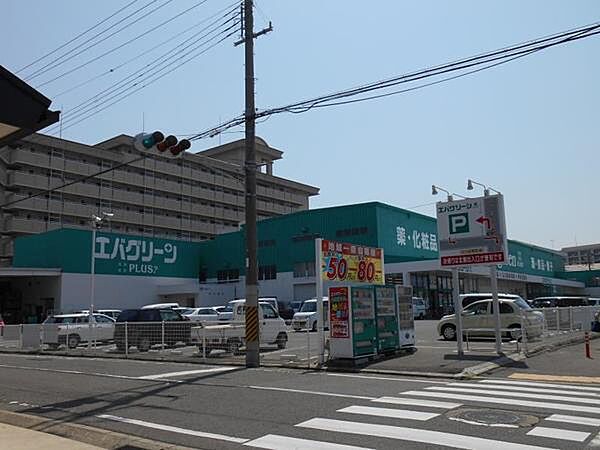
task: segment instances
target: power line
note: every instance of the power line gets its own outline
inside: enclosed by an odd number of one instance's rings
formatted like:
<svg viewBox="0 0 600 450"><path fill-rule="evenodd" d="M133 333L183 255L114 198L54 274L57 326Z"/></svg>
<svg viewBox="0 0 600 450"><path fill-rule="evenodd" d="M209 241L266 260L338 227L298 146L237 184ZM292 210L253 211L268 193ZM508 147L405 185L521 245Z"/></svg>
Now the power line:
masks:
<svg viewBox="0 0 600 450"><path fill-rule="evenodd" d="M207 2L209 0L202 0L183 11L155 26L154 26L121 44L97 56L90 59L85 62L58 75L53 78L42 83L37 86L39 88L49 84L66 76L118 50L157 30L176 19Z"/></svg>
<svg viewBox="0 0 600 450"><path fill-rule="evenodd" d="M231 10L208 25L163 54L152 62L132 73L111 86L103 90L79 104L62 115L63 119L72 120L82 115L99 106L97 103L105 103L153 76L163 71L172 65L172 58L183 52L192 46L192 52L207 44L220 35L218 34L207 39L212 34L216 32L230 22L236 19L235 15L226 20L221 21L234 11ZM48 132L55 132L61 126L55 125ZM189 45L183 45L191 41ZM183 57L191 52L183 54ZM141 78L148 74L145 78Z"/></svg>
<svg viewBox="0 0 600 450"><path fill-rule="evenodd" d="M129 3L93 26L87 29L68 41L46 54L38 58L32 62L16 71L19 73L60 50L65 47L72 43L89 32L101 25L129 7L139 0L134 0Z"/></svg>
<svg viewBox="0 0 600 450"><path fill-rule="evenodd" d="M196 58L207 52L230 37L237 33L237 31L233 31L223 37L202 51L194 55L175 67L169 72L164 73L156 78L152 79L136 89L127 93L123 97L119 98L100 109L81 119L62 128L64 130L68 129L90 118L112 106L124 100L135 93L143 89L166 76L172 73L179 68ZM228 30L233 28L239 24L236 21ZM167 67L160 70L159 73L168 68Z"/></svg>
<svg viewBox="0 0 600 450"><path fill-rule="evenodd" d="M84 48L71 55L70 54L74 51L110 30L111 29L149 6L157 2L159 0L151 0L149 3L125 17L121 19L109 27L93 36L77 46L65 53L64 53L53 61L45 65L25 78L26 81L30 81L47 72L61 65L110 38L115 35L157 11L173 1L174 0L167 0L150 11L130 22L116 31ZM59 61L66 57L63 61Z"/></svg>
<svg viewBox="0 0 600 450"><path fill-rule="evenodd" d="M154 46L119 64L111 68L104 72L94 76L81 83L67 89L63 91L53 95L54 99L71 92L96 80L103 77L114 73L119 69L144 56L185 34L227 10L238 4L237 1L218 11L212 15L200 21Z"/></svg>
<svg viewBox="0 0 600 450"><path fill-rule="evenodd" d="M422 88L461 77L497 66L548 48L599 34L600 23L589 25L533 40L444 64L345 90L280 107L265 110L257 113L256 118L265 117L284 112L302 113L316 107L336 106L349 103L370 100ZM401 84L413 82L417 80L438 76L445 73L467 69L479 65L484 65L484 67L465 73L415 87L393 92L347 101L334 102L337 100L363 94L367 92L389 88ZM225 123L192 136L189 140L195 140L214 136L230 128L240 125L245 120L239 116Z"/></svg>

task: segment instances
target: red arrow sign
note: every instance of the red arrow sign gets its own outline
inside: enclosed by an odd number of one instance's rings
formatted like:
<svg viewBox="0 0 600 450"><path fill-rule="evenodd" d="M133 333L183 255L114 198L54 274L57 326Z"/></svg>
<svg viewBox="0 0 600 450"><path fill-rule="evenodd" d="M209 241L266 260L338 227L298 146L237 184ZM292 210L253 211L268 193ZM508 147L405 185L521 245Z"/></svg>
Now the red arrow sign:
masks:
<svg viewBox="0 0 600 450"><path fill-rule="evenodd" d="M486 228L489 229L491 228L491 221L488 217L482 216L475 220L477 222L483 225L484 223L486 224Z"/></svg>

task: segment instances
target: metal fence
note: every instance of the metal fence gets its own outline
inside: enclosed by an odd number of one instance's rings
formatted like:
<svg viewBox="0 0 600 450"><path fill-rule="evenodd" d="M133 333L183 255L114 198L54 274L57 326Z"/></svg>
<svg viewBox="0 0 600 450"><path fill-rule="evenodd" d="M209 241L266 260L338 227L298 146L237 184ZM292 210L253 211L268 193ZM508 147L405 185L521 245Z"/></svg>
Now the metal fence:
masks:
<svg viewBox="0 0 600 450"><path fill-rule="evenodd" d="M161 322L120 322L108 324L91 323L71 324L26 324L5 326L0 337L0 350L10 351L41 352L62 355L102 356L120 358L172 360L214 362L230 362L243 364L245 357L245 322L223 322L163 321ZM261 330L261 360L268 364L308 368L316 366L318 358L317 333L307 330L295 331L288 327L285 340L276 335L269 335L268 329Z"/></svg>

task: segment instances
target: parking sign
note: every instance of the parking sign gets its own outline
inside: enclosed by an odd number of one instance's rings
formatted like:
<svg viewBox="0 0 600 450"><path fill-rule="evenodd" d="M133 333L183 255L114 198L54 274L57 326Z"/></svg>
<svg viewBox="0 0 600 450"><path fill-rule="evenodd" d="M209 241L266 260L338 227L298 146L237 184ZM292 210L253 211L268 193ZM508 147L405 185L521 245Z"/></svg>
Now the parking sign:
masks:
<svg viewBox="0 0 600 450"><path fill-rule="evenodd" d="M507 261L507 243L503 196L499 194L463 200L437 203L437 221L438 229L440 262L442 266L490 265L501 264Z"/></svg>

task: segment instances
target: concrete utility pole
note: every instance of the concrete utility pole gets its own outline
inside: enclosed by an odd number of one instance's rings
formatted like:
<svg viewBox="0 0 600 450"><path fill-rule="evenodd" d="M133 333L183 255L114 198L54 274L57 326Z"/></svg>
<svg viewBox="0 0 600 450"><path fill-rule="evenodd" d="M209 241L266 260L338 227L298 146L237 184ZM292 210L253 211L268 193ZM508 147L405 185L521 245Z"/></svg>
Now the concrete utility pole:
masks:
<svg viewBox="0 0 600 450"><path fill-rule="evenodd" d="M244 0L244 40L245 48L245 192L246 269L245 286L245 315L246 367L260 367L259 340L258 279L256 205L256 182L255 117L254 58L254 38L273 30L271 24L265 29L255 34L253 22L253 0Z"/></svg>

